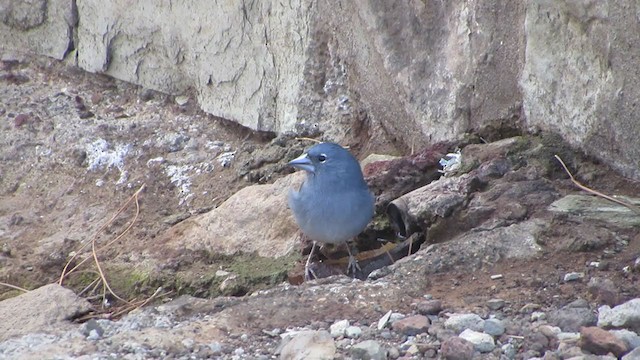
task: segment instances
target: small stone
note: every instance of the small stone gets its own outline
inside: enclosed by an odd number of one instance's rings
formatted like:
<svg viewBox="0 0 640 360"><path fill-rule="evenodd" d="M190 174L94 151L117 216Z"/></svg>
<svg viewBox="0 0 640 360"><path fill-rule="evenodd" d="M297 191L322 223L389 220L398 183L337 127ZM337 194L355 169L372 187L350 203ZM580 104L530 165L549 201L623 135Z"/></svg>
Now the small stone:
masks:
<svg viewBox="0 0 640 360"><path fill-rule="evenodd" d="M362 334L362 330L360 327L356 326L348 326L345 331L345 335L349 338L358 338Z"/></svg>
<svg viewBox="0 0 640 360"><path fill-rule="evenodd" d="M437 315L442 309L442 304L440 300L426 300L418 303L417 308L418 313L422 314L423 315Z"/></svg>
<svg viewBox="0 0 640 360"><path fill-rule="evenodd" d="M426 316L420 315L413 315L415 316L410 316L392 323L392 328L396 331L409 336L427 332L428 328L430 324L430 320Z"/></svg>
<svg viewBox="0 0 640 360"><path fill-rule="evenodd" d="M440 353L443 359L452 360L469 360L473 358L474 352L474 345L470 342L457 336L455 336L446 340L441 344Z"/></svg>
<svg viewBox="0 0 640 360"><path fill-rule="evenodd" d="M469 329L477 331L482 331L484 327L484 321L481 317L476 314L451 314L449 318L444 323L445 328L452 330L458 334L464 330Z"/></svg>
<svg viewBox="0 0 640 360"><path fill-rule="evenodd" d="M550 312L548 318L550 323L559 327L564 331L577 332L584 326L592 326L596 324L597 318L591 309L587 307L575 307L570 304L560 309Z"/></svg>
<svg viewBox="0 0 640 360"><path fill-rule="evenodd" d="M399 320L404 319L406 316L404 314L398 313L392 313L389 318L389 321L392 323Z"/></svg>
<svg viewBox="0 0 640 360"><path fill-rule="evenodd" d="M495 347L495 343L493 337L490 335L469 329L465 329L459 336L461 338L471 342L476 350L482 353L491 352Z"/></svg>
<svg viewBox="0 0 640 360"><path fill-rule="evenodd" d="M597 327L583 327L580 332L581 337L580 346L582 349L596 355L605 355L612 352L615 356L620 357L629 351L629 349L626 343L607 331Z"/></svg>
<svg viewBox="0 0 640 360"><path fill-rule="evenodd" d="M94 340L92 341L98 340L102 337L96 329L91 329L88 336L87 335L87 340Z"/></svg>
<svg viewBox="0 0 640 360"><path fill-rule="evenodd" d="M484 333L494 336L500 336L505 333L505 327L502 322L499 319L491 318L484 321Z"/></svg>
<svg viewBox="0 0 640 360"><path fill-rule="evenodd" d="M620 297L618 289L611 279L606 278L598 277L594 277L589 280L588 285L588 290L598 301L604 305L615 306L620 302Z"/></svg>
<svg viewBox="0 0 640 360"><path fill-rule="evenodd" d="M563 331L558 327L549 325L542 325L538 327L538 331L550 339L557 339L557 335Z"/></svg>
<svg viewBox="0 0 640 360"><path fill-rule="evenodd" d="M412 344L405 350L405 354L411 356L417 355L421 352L420 351L417 345L413 344Z"/></svg>
<svg viewBox="0 0 640 360"><path fill-rule="evenodd" d="M487 301L487 307L492 310L495 311L502 309L505 305L506 304L505 300L501 299L491 299Z"/></svg>
<svg viewBox="0 0 640 360"><path fill-rule="evenodd" d="M396 359L400 357L400 353L398 349L399 348L393 347L392 347L387 350L388 358L392 359Z"/></svg>
<svg viewBox="0 0 640 360"><path fill-rule="evenodd" d="M387 353L385 349L376 341L372 340L367 340L357 344L352 347L350 352L351 356L351 359L374 360L383 360L387 359Z"/></svg>
<svg viewBox="0 0 640 360"><path fill-rule="evenodd" d="M195 342L194 340L189 338L186 338L181 341L181 342L184 347L188 349L194 348L193 347Z"/></svg>
<svg viewBox="0 0 640 360"><path fill-rule="evenodd" d="M535 311L531 313L530 317L530 321L533 322L545 320L547 317L546 313L539 311Z"/></svg>
<svg viewBox="0 0 640 360"><path fill-rule="evenodd" d="M389 321L392 312L390 309L388 312L379 319L378 324L377 326L378 330L382 330L387 324Z"/></svg>
<svg viewBox="0 0 640 360"><path fill-rule="evenodd" d="M636 348L622 357L622 360L635 360L640 359L640 347L639 347L637 348Z"/></svg>
<svg viewBox="0 0 640 360"><path fill-rule="evenodd" d="M565 282L576 281L581 279L585 277L585 274L580 272L572 272L565 274L563 279L564 281Z"/></svg>
<svg viewBox="0 0 640 360"><path fill-rule="evenodd" d="M630 349L634 349L640 347L640 336L636 333L632 331L624 329L618 330L610 330L609 332L618 338L626 343Z"/></svg>
<svg viewBox="0 0 640 360"><path fill-rule="evenodd" d="M145 88L140 91L139 96L140 100L144 101L145 102L152 100L154 96L155 92L155 91L152 90L147 88Z"/></svg>
<svg viewBox="0 0 640 360"><path fill-rule="evenodd" d="M347 328L349 327L349 321L345 319L336 322L330 326L330 332L331 336L335 338L337 337L344 336Z"/></svg>
<svg viewBox="0 0 640 360"><path fill-rule="evenodd" d="M187 96L176 96L175 99L176 102L179 106L183 106L187 104L189 100L189 97Z"/></svg>
<svg viewBox="0 0 640 360"><path fill-rule="evenodd" d="M281 347L280 355L280 359L304 359L311 358L312 355L316 359L333 359L336 353L336 345L330 333L326 331L314 331L302 331L293 336L290 340L284 338L282 342L289 341Z"/></svg>
<svg viewBox="0 0 640 360"><path fill-rule="evenodd" d="M501 346L501 351L504 356L508 359L514 359L517 353L517 349L515 345L512 343L506 343Z"/></svg>
<svg viewBox="0 0 640 360"><path fill-rule="evenodd" d="M215 272L215 276L218 277L224 277L229 275L230 273L230 272L222 270L218 270Z"/></svg>
<svg viewBox="0 0 640 360"><path fill-rule="evenodd" d="M613 308L606 305L599 307L598 312L598 318L597 323L598 327L609 328L626 328L636 332L640 332L640 298L635 298Z"/></svg>
<svg viewBox="0 0 640 360"><path fill-rule="evenodd" d="M558 341L562 342L571 343L575 343L580 340L580 333L574 332L561 332L557 334L557 337Z"/></svg>
<svg viewBox="0 0 640 360"><path fill-rule="evenodd" d="M539 309L540 309L541 306L538 304L533 303L530 303L526 304L518 311L523 314L530 313Z"/></svg>

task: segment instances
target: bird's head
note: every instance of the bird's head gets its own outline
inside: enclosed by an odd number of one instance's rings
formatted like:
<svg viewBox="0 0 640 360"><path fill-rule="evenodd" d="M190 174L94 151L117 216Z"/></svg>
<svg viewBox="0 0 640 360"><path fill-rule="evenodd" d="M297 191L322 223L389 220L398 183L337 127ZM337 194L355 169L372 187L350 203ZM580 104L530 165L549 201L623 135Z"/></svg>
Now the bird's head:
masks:
<svg viewBox="0 0 640 360"><path fill-rule="evenodd" d="M364 182L362 172L359 163L351 153L339 145L334 143L327 142L315 145L299 157L289 162L288 165L307 171L309 176L318 179L331 179L339 182L350 181Z"/></svg>

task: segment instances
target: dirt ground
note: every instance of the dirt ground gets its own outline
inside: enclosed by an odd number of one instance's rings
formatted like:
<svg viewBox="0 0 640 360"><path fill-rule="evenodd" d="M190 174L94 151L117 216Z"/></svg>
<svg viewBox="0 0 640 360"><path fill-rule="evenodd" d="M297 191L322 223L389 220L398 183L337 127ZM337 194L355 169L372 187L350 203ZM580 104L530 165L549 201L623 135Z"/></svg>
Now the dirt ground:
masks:
<svg viewBox="0 0 640 360"><path fill-rule="evenodd" d="M271 134L257 134L229 122L203 113L197 109L193 94L184 99L158 93L98 75L87 74L51 60L23 58L18 61L3 61L0 65L0 237L0 282L31 288L57 280L70 255L96 236L102 241L116 238L135 216L135 207L131 206L103 232L98 231L144 183L136 225L121 238L112 243L104 256L118 259L121 270L154 260L146 257L145 250L154 247L154 238L182 219L211 209L242 187L252 184L269 182L292 171L281 161L305 147L291 138L281 137L281 143ZM487 298L501 298L514 305L534 303L544 306L563 304L578 297L594 299L586 282L563 282L567 272L583 272L612 280L617 287L616 302L639 296L637 260L640 255L640 237L636 228L619 233L623 246L610 245L576 250L553 246L573 236L571 219L560 220L557 232L546 234L548 247L541 256L526 260L504 260L484 266L478 271L464 267L429 275L427 291L450 307L471 309L484 307ZM594 160L587 158L588 164L576 171L581 181L604 193L633 196L640 193L639 183L619 176ZM352 149L360 159L372 152L401 155L399 148L384 139L371 139ZM554 181L563 185L567 193L578 191L558 169ZM199 274L207 271L207 262L204 258L181 266L192 266ZM192 284L181 289L185 293L206 296L212 295ZM12 289L0 286L0 299L16 294ZM142 293L152 292L157 282L136 288ZM167 269L172 267L172 254L166 254ZM122 163L121 154L126 154L128 162ZM290 144L290 150L278 144ZM490 279L499 274L503 279Z"/></svg>

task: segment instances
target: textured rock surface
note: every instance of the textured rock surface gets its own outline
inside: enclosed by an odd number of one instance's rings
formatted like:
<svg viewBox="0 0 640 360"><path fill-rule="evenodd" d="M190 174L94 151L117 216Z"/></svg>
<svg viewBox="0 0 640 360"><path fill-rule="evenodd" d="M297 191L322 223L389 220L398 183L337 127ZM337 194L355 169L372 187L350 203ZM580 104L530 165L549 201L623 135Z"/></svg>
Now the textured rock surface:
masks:
<svg viewBox="0 0 640 360"><path fill-rule="evenodd" d="M63 59L72 45L72 38L73 30L77 23L77 14L74 8L75 1L68 0L58 0L54 1L40 0L29 1L17 0L5 0L0 5L0 49L4 56L9 51L29 51L59 59Z"/></svg>
<svg viewBox="0 0 640 360"><path fill-rule="evenodd" d="M6 48L28 50L62 59L73 41L72 60L88 71L103 73L147 87L175 94L194 91L203 110L257 130L281 132L293 130L304 133L322 132L334 140L352 142L360 135L380 135L386 132L410 147L452 138L474 128L510 129L520 127L555 131L631 176L639 176L640 148L634 141L640 127L634 116L640 80L636 70L640 65L640 58L635 50L640 42L637 4L627 0L581 3L570 1L548 2L533 1L500 3L495 1L413 2L360 1L343 3L304 1L292 7L273 1L248 4L200 1L187 3L113 0L107 1L88 0L77 3L77 16L71 1L42 1L28 2L10 1L1 7L0 44Z"/></svg>
<svg viewBox="0 0 640 360"><path fill-rule="evenodd" d="M88 301L79 297L72 291L55 284L49 284L19 296L0 302L0 342L13 337L38 332L58 331L72 327L69 320L90 310L90 305Z"/></svg>
<svg viewBox="0 0 640 360"><path fill-rule="evenodd" d="M277 181L273 184L256 185L243 188L214 210L186 220L176 225L170 230L165 238L168 246L176 249L203 250L229 255L241 253L256 253L261 256L268 257L280 257L290 253L298 237L298 228L293 219L286 202L286 194L295 182L300 182L304 174L297 173Z"/></svg>

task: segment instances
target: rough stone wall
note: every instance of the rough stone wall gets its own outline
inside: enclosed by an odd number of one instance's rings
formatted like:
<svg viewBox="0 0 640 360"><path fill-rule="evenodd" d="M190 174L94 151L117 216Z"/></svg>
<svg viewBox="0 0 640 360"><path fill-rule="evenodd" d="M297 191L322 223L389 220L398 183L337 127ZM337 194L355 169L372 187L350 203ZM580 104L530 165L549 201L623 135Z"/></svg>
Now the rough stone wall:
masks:
<svg viewBox="0 0 640 360"><path fill-rule="evenodd" d="M80 67L174 94L193 92L204 110L257 130L277 132L324 133L326 137L349 144L367 136L387 136L408 148L458 136L472 129L502 125L556 131L581 148L611 163L628 175L640 178L640 122L636 121L640 76L640 3L630 0L583 1L567 0L540 0L514 1L482 0L433 1L415 0L389 1L377 0L355 1L306 0L292 4L272 1L253 2L88 0L76 1L66 0L6 0L0 7L0 44L3 50L26 50L58 58L72 58Z"/></svg>

